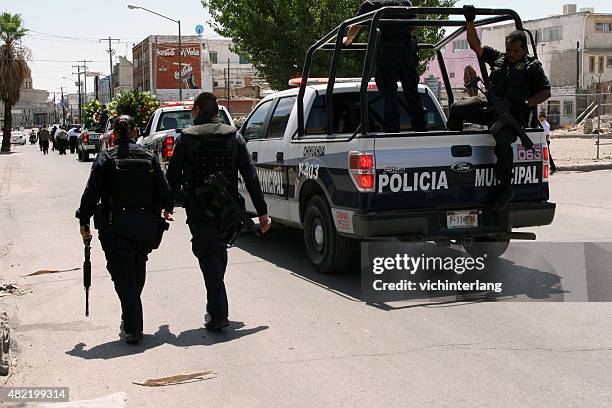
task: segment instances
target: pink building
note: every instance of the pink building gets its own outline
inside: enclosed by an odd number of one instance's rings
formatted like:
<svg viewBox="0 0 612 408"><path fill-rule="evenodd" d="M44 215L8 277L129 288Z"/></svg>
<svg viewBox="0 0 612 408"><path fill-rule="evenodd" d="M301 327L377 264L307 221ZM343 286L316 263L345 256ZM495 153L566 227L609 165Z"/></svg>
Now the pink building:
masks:
<svg viewBox="0 0 612 408"><path fill-rule="evenodd" d="M471 65L480 76L480 73L477 56L469 47L465 32L442 49L442 52L452 88L463 88L464 84L463 79L464 69L467 65ZM438 59L434 58L430 62L426 70L421 76L421 83L432 76L442 83L442 89L444 89L444 85L440 67L438 63ZM482 33L482 28L477 28L480 37Z"/></svg>

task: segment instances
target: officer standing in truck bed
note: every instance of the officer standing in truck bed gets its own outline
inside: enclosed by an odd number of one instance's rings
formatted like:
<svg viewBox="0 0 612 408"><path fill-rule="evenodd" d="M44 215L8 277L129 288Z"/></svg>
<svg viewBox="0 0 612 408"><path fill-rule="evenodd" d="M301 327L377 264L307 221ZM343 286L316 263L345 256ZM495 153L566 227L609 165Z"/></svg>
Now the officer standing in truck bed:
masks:
<svg viewBox="0 0 612 408"><path fill-rule="evenodd" d="M427 124L423 103L418 92L419 75L417 71L418 61L417 43L412 38L412 27L396 23L381 23L381 41L379 54L376 61L376 73L375 77L377 86L384 99L384 111L383 130L387 133L396 133L400 131L400 110L397 92L398 88L397 81L401 82L408 113L411 119L412 131L427 132ZM411 0L367 0L362 3L356 15L363 15L386 6L397 6L412 7ZM343 41L344 46L349 46L363 27L354 25L349 28L347 35ZM405 13L398 14L404 18L413 18L416 16ZM388 15L384 18L395 17L398 13Z"/></svg>

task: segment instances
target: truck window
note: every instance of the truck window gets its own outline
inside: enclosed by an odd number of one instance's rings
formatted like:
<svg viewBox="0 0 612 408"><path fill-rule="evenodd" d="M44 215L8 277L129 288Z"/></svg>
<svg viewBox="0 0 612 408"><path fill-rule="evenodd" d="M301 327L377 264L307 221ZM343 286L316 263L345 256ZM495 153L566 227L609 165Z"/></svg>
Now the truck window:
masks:
<svg viewBox="0 0 612 408"><path fill-rule="evenodd" d="M230 125L230 121L228 115L225 110L219 109L219 116L222 122L226 125Z"/></svg>
<svg viewBox="0 0 612 408"><path fill-rule="evenodd" d="M156 131L160 131L178 129L182 129L187 127L192 126L191 110L182 110L180 111L173 111L165 112L161 113L158 123Z"/></svg>
<svg viewBox="0 0 612 408"><path fill-rule="evenodd" d="M158 121L157 127L156 131L161 131L177 129L183 129L192 126L193 122L191 114L191 110L179 110L175 111L162 112ZM229 125L229 120L225 112L220 109L219 112L219 117L224 124Z"/></svg>
<svg viewBox="0 0 612 408"><path fill-rule="evenodd" d="M263 134L265 122L266 118L271 107L271 100L269 100L260 105L251 115L245 124L243 128L243 135L247 140L254 139L258 139L263 138L264 134Z"/></svg>
<svg viewBox="0 0 612 408"><path fill-rule="evenodd" d="M358 92L335 93L333 98L334 116L333 133L354 133L360 125L360 104ZM307 120L305 134L322 134L327 132L327 123L326 100L325 95L319 95L315 99ZM379 92L368 92L370 107L369 132L382 132L382 123L384 116L384 101ZM426 119L430 130L444 130L445 126L442 118L429 94L420 94L426 111ZM400 100L400 126L402 131L412 131L412 126L410 118L405 109L405 103L402 92L397 92Z"/></svg>
<svg viewBox="0 0 612 408"><path fill-rule="evenodd" d="M286 97L280 99L271 118L269 127L267 137L271 139L274 138L283 138L289 119L291 112L296 101L296 97Z"/></svg>
<svg viewBox="0 0 612 408"><path fill-rule="evenodd" d="M154 115L152 115L148 122L148 123L142 135L142 136L146 136L150 135L151 131L152 123L153 123Z"/></svg>

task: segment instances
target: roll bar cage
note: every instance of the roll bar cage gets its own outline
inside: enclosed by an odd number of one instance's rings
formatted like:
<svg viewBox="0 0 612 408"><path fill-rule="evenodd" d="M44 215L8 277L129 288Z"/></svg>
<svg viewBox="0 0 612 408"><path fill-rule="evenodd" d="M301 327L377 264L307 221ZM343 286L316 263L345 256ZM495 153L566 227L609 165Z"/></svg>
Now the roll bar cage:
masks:
<svg viewBox="0 0 612 408"><path fill-rule="evenodd" d="M466 31L466 25L465 20L456 20L424 19L419 17L434 15L465 16L465 8L440 8L389 6L361 15L346 20L309 48L306 55L298 97L298 137L304 136L305 132L304 113L304 96L312 64L312 57L315 52L320 50L333 52L326 92L327 122L327 134L331 135L333 131L332 123L334 118L333 105L333 92L342 50L359 51L366 51L362 74L360 90L360 104L361 134L367 137L369 126L369 106L367 92L380 42L381 32L379 27L381 22L401 24L410 27L457 27L457 29L436 44L418 44L418 49L429 49L434 51L439 63L450 105L454 102L454 98L447 70L440 50ZM474 22L476 27L480 27L507 21L514 21L517 30L524 30L529 36L534 55L537 59L537 51L532 33L524 28L521 18L514 10L507 9L475 8L471 10L478 16L485 17ZM356 43L344 48L342 41L348 27L354 25L360 25L369 26L369 35L367 43ZM489 84L488 74L483 61L479 57L479 64L484 83L488 88ZM407 15L417 15L417 19L407 17Z"/></svg>

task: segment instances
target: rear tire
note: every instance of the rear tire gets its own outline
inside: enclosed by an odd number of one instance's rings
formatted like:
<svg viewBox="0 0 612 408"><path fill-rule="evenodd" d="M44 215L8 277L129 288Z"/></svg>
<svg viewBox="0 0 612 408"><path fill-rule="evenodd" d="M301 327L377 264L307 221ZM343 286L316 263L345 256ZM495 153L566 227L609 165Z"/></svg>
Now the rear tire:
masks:
<svg viewBox="0 0 612 408"><path fill-rule="evenodd" d="M474 258L483 257L489 260L497 259L505 253L509 246L510 240L508 239L482 238L475 238L471 245L463 245L466 252Z"/></svg>
<svg viewBox="0 0 612 408"><path fill-rule="evenodd" d="M315 196L307 203L304 218L304 240L307 253L310 260L317 272L324 274L328 274L344 270L349 267L352 257L351 255L356 247L356 241L346 237L338 235L334 224L328 204L322 196Z"/></svg>

